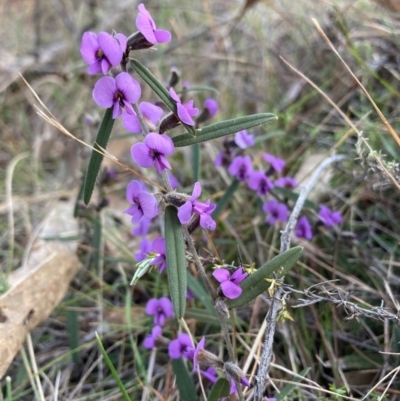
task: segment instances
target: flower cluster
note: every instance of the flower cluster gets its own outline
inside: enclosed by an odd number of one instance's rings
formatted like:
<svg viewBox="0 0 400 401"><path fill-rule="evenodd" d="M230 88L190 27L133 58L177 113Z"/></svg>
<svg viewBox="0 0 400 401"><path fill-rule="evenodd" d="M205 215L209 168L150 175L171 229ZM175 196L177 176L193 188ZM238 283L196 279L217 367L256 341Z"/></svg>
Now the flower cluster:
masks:
<svg viewBox="0 0 400 401"><path fill-rule="evenodd" d="M264 170L254 169L251 156L242 154L244 150L254 145L255 143L254 135L244 130L236 133L233 142L224 141L224 151L219 153L214 163L217 167L226 167L229 174L239 181L246 183L249 189L256 192L259 197L268 197L263 202L262 209L266 215L265 222L272 226L279 224L285 224L289 217L289 210L287 202L279 200L274 190L276 188L294 189L299 185L294 177L286 176L279 176L273 179L274 176L279 175L284 171L286 164L285 160L269 153L263 153L263 159L267 164ZM333 212L326 205L321 205L318 215L320 222L328 228L341 223L342 219L341 213L338 211ZM295 231L295 235L299 238L304 238L310 241L313 237L313 229L307 216L304 215L299 218Z"/></svg>

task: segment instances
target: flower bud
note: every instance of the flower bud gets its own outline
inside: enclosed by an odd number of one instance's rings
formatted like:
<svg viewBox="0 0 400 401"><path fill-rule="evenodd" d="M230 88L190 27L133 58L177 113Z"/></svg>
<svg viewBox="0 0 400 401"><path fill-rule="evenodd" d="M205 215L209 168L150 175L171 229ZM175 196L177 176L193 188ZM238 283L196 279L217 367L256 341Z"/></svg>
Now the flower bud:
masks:
<svg viewBox="0 0 400 401"><path fill-rule="evenodd" d="M173 129L181 124L181 122L178 118L174 113L170 113L160 122L159 133L162 134L169 130Z"/></svg>

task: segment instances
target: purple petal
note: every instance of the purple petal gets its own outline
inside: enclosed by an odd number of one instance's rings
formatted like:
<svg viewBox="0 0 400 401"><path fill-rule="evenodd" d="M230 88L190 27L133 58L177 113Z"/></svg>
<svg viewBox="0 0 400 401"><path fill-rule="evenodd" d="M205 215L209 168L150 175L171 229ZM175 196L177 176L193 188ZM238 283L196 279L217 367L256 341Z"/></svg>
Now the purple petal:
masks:
<svg viewBox="0 0 400 401"><path fill-rule="evenodd" d="M196 182L194 186L194 188L192 194L190 198L191 201L193 201L199 198L201 194L202 190L201 185L199 182Z"/></svg>
<svg viewBox="0 0 400 401"><path fill-rule="evenodd" d="M171 169L171 166L169 162L164 155L160 154L156 160L155 161L155 165L157 169L158 173L160 173L165 169Z"/></svg>
<svg viewBox="0 0 400 401"><path fill-rule="evenodd" d="M145 144L152 150L157 152L158 153L166 155L170 155L172 154L174 149L174 145L171 138L170 137L166 135L162 135L155 133L150 132L146 137L145 140Z"/></svg>
<svg viewBox="0 0 400 401"><path fill-rule="evenodd" d="M122 109L118 101L117 100L114 104L112 118L115 119L121 115L122 113Z"/></svg>
<svg viewBox="0 0 400 401"><path fill-rule="evenodd" d="M169 31L165 30L156 29L154 32L154 34L157 43L163 43L170 42L171 38L171 34Z"/></svg>
<svg viewBox="0 0 400 401"><path fill-rule="evenodd" d="M155 345L156 338L155 338L151 335L150 335L146 337L143 342L143 347L147 349L152 349L156 346Z"/></svg>
<svg viewBox="0 0 400 401"><path fill-rule="evenodd" d="M247 130L243 130L238 132L235 134L235 140L234 140L237 146L242 149L246 149L246 148L254 145L254 137L252 134L248 134Z"/></svg>
<svg viewBox="0 0 400 401"><path fill-rule="evenodd" d="M146 305L146 313L149 315L154 315L158 313L158 309L160 306L160 301L157 299L153 298L149 300Z"/></svg>
<svg viewBox="0 0 400 401"><path fill-rule="evenodd" d="M111 67L111 65L107 59L106 58L102 58L100 63L101 67L101 70L104 75L106 75Z"/></svg>
<svg viewBox="0 0 400 401"><path fill-rule="evenodd" d="M175 91L172 87L169 89L169 93L171 97L171 98L177 102L177 104L181 104L181 100L176 93Z"/></svg>
<svg viewBox="0 0 400 401"><path fill-rule="evenodd" d="M113 37L109 34L105 32L100 32L97 37L98 43L100 47L108 61L112 66L116 66L121 63L122 57L122 51L119 42Z"/></svg>
<svg viewBox="0 0 400 401"><path fill-rule="evenodd" d="M114 78L110 77L101 77L96 83L93 90L93 97L96 103L101 107L106 108L110 108L114 103L114 97L116 90L116 86Z"/></svg>
<svg viewBox="0 0 400 401"><path fill-rule="evenodd" d="M122 116L122 124L125 129L129 132L136 133L141 133L142 131L138 118L135 114L131 114L123 111Z"/></svg>
<svg viewBox="0 0 400 401"><path fill-rule="evenodd" d="M163 109L151 103L147 102L142 102L139 106L139 108L144 117L145 117L149 120L155 125L157 125L160 119L163 114Z"/></svg>
<svg viewBox="0 0 400 401"><path fill-rule="evenodd" d="M140 142L133 145L131 149L131 154L132 158L139 166L147 168L151 167L154 165L154 161L152 157L150 155L150 151L149 147L145 144Z"/></svg>
<svg viewBox="0 0 400 401"><path fill-rule="evenodd" d="M232 282L238 285L239 284L249 275L243 271L242 267L240 267L232 274L231 279Z"/></svg>
<svg viewBox="0 0 400 401"><path fill-rule="evenodd" d="M221 283L226 282L224 281L229 281L230 277L231 276L229 271L227 269L221 268L217 268L212 274L217 281Z"/></svg>
<svg viewBox="0 0 400 401"><path fill-rule="evenodd" d="M221 288L222 292L227 298L232 299L238 298L241 294L242 293L242 289L237 285L230 281L223 281L225 282L221 283Z"/></svg>
<svg viewBox="0 0 400 401"><path fill-rule="evenodd" d="M216 223L210 215L211 214L206 213L202 213L200 216L200 226L204 229L208 231L213 231L216 227Z"/></svg>
<svg viewBox="0 0 400 401"><path fill-rule="evenodd" d="M134 180L129 183L129 184L126 191L126 198L129 203L134 203L136 198L139 196L140 192L142 192L142 187L140 182L136 180Z"/></svg>
<svg viewBox="0 0 400 401"><path fill-rule="evenodd" d="M205 342L205 337L203 336L199 343L197 345L194 352L193 359L193 371L197 370L198 366L198 355L201 350L204 350Z"/></svg>
<svg viewBox="0 0 400 401"><path fill-rule="evenodd" d="M132 76L124 71L116 76L115 80L116 82L116 86L117 90L123 94L125 100L130 103L136 103L139 99L141 95L141 89L139 83L131 77Z"/></svg>
<svg viewBox="0 0 400 401"><path fill-rule="evenodd" d="M181 224L187 224L190 220L192 212L193 207L192 202L188 201L187 202L178 208L178 218Z"/></svg>
<svg viewBox="0 0 400 401"><path fill-rule="evenodd" d="M154 21L151 16L145 8L143 4L140 4L138 8L140 12L137 16L136 21L136 25L139 31L140 31L149 43L156 44L157 40L154 33L154 29L156 28Z"/></svg>
<svg viewBox="0 0 400 401"><path fill-rule="evenodd" d="M168 346L168 353L170 358L173 359L177 359L181 357L181 345L179 340L177 339L175 339L171 341Z"/></svg>
<svg viewBox="0 0 400 401"><path fill-rule="evenodd" d="M168 297L163 297L159 299L160 305L166 317L171 317L174 315L172 302L171 301Z"/></svg>
<svg viewBox="0 0 400 401"><path fill-rule="evenodd" d="M91 65L90 66L88 69L88 74L91 75L102 73L102 69L101 64L102 66L102 62L99 58L96 62Z"/></svg>
<svg viewBox="0 0 400 401"><path fill-rule="evenodd" d="M151 194L147 192L141 192L139 196L139 199L140 203L143 213L144 216L150 219L151 219L158 215L158 210L157 201L155 197Z"/></svg>
<svg viewBox="0 0 400 401"><path fill-rule="evenodd" d="M194 122L191 117L187 109L182 104L178 103L177 104L177 113L180 120L184 123L191 126L194 126Z"/></svg>
<svg viewBox="0 0 400 401"><path fill-rule="evenodd" d="M90 64L90 65L95 63L98 59L97 51L99 50L99 45L97 39L97 35L92 32L85 32L83 35L80 50L82 57L86 63Z"/></svg>
<svg viewBox="0 0 400 401"><path fill-rule="evenodd" d="M214 117L217 114L218 110L218 104L214 99L208 98L210 99L206 99L204 103L204 107L207 108L209 115L210 118Z"/></svg>
<svg viewBox="0 0 400 401"><path fill-rule="evenodd" d="M160 254L165 255L166 251L166 247L165 238L163 237L157 237L159 238L155 238L153 241L152 251Z"/></svg>
<svg viewBox="0 0 400 401"><path fill-rule="evenodd" d="M118 41L123 54L126 50L127 44L127 37L124 35L120 33L118 33L117 35L116 33L116 38Z"/></svg>

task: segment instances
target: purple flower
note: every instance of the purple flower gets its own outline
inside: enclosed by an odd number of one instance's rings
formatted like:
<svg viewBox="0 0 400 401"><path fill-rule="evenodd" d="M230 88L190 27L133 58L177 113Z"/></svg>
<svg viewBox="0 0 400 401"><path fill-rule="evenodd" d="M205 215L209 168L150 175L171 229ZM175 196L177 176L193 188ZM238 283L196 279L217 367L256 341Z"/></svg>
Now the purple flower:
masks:
<svg viewBox="0 0 400 401"><path fill-rule="evenodd" d="M85 62L89 64L88 72L90 75L100 73L107 74L111 67L119 65L122 59L123 54L126 48L127 38L121 34L117 34L115 38L106 32L101 32L97 35L92 32L85 32L83 35L80 50L82 56Z"/></svg>
<svg viewBox="0 0 400 401"><path fill-rule="evenodd" d="M264 160L267 161L276 172L281 172L286 164L285 160L277 157L271 154L265 153L263 156Z"/></svg>
<svg viewBox="0 0 400 401"><path fill-rule="evenodd" d="M255 171L250 174L250 175L247 182L249 188L256 191L259 196L264 196L269 193L268 192L274 188L274 186L267 176L263 172L259 171Z"/></svg>
<svg viewBox="0 0 400 401"><path fill-rule="evenodd" d="M195 200L200 197L202 190L200 182L196 182L191 196L188 201L178 208L178 217L182 225L183 224L187 224L190 220L193 211L199 214L206 208L205 204Z"/></svg>
<svg viewBox="0 0 400 401"><path fill-rule="evenodd" d="M153 125L152 130L157 125L163 113L163 109L149 102L140 102L139 109L146 123L150 123ZM138 118L136 113L122 112L122 124L125 129L130 132L137 133L141 133L142 129Z"/></svg>
<svg viewBox="0 0 400 401"><path fill-rule="evenodd" d="M247 273L244 273L242 267L240 267L231 275L228 269L220 268L216 269L212 274L214 277L220 284L222 292L227 298L232 299L238 298L241 295L242 291L238 284L244 280L248 275Z"/></svg>
<svg viewBox="0 0 400 401"><path fill-rule="evenodd" d="M183 105L180 98L178 96L172 86L169 90L170 95L172 99L176 101L177 105L177 110L178 118L184 123L191 126L194 126L195 124L191 117L195 116L197 115L199 111L197 108L193 107L194 101L192 100Z"/></svg>
<svg viewBox="0 0 400 401"><path fill-rule="evenodd" d="M283 222L283 223L287 221L288 215L288 209L286 205L282 203L278 203L275 199L272 199L264 203L263 207L263 211L268 214L271 215L265 221L271 225L273 225L278 221Z"/></svg>
<svg viewBox="0 0 400 401"><path fill-rule="evenodd" d="M173 307L172 303L169 298L165 297L161 297L163 298L157 299L153 298L148 301L146 305L146 314L154 316L154 324L162 326L166 319L173 316Z"/></svg>
<svg viewBox="0 0 400 401"><path fill-rule="evenodd" d="M342 222L342 217L340 211L333 212L326 206L321 204L320 209L320 210L318 215L323 224L327 227L331 227Z"/></svg>
<svg viewBox="0 0 400 401"><path fill-rule="evenodd" d="M159 255L149 264L154 265L160 265L159 267L159 271L160 273L165 269L166 265L166 247L165 238L161 237L157 237L159 238L154 239L152 245L152 252L153 252Z"/></svg>
<svg viewBox="0 0 400 401"><path fill-rule="evenodd" d="M156 25L153 19L150 14L146 9L144 4L140 3L138 7L139 13L136 19L136 27L142 34L146 39L146 40L152 44L163 43L169 42L171 39L171 33L165 30L156 29Z"/></svg>
<svg viewBox="0 0 400 401"><path fill-rule="evenodd" d="M143 216L149 219L151 219L158 215L157 201L153 194L144 191L144 186L140 181L133 180L128 186L126 192L126 200L133 205L124 212L132 216L132 223L138 223Z"/></svg>
<svg viewBox="0 0 400 401"><path fill-rule="evenodd" d="M150 241L145 237L143 238L142 239L140 245L140 250L135 254L135 258L137 262L139 262L143 260L147 257L147 255L152 249L152 242Z"/></svg>
<svg viewBox="0 0 400 401"><path fill-rule="evenodd" d="M195 297L194 293L188 288L187 291L186 298L188 301L194 299Z"/></svg>
<svg viewBox="0 0 400 401"><path fill-rule="evenodd" d="M208 369L206 371L200 370L201 375L208 379L211 383L215 383L218 379L217 373L213 367L208 367Z"/></svg>
<svg viewBox="0 0 400 401"><path fill-rule="evenodd" d="M308 240L312 240L313 234L311 226L306 216L301 216L303 217L300 217L296 226L295 233L295 235L299 238L304 238Z"/></svg>
<svg viewBox="0 0 400 401"><path fill-rule="evenodd" d="M142 167L148 168L155 165L159 174L165 169L172 169L166 157L172 154L174 150L174 145L170 137L151 132L145 137L143 144L142 142L134 144L131 149L131 154L134 161Z"/></svg>
<svg viewBox="0 0 400 401"><path fill-rule="evenodd" d="M217 167L226 166L229 164L230 160L229 154L223 151L220 151L214 161L214 165Z"/></svg>
<svg viewBox="0 0 400 401"><path fill-rule="evenodd" d="M293 188L297 187L298 184L296 179L292 177L283 177L276 179L274 183L275 186L287 188Z"/></svg>
<svg viewBox="0 0 400 401"><path fill-rule="evenodd" d="M205 338L204 335L197 345L194 350L193 357L193 371L197 371L199 363L198 360L198 356L200 351L204 350L205 340Z"/></svg>
<svg viewBox="0 0 400 401"><path fill-rule="evenodd" d="M212 118L217 114L219 107L218 108L218 104L215 99L209 98L205 100L204 105L208 112L208 118Z"/></svg>
<svg viewBox="0 0 400 401"><path fill-rule="evenodd" d="M252 164L250 156L236 156L230 165L228 169L229 174L233 175L234 176L240 181L246 181L249 177L249 176L252 171Z"/></svg>
<svg viewBox="0 0 400 401"><path fill-rule="evenodd" d="M144 215L140 220L137 226L134 227L132 231L132 234L137 235L144 235L148 234L151 222L151 219L147 218Z"/></svg>
<svg viewBox="0 0 400 401"><path fill-rule="evenodd" d="M182 357L188 358L192 358L193 354L193 345L191 339L189 335L184 333L180 333L176 339L171 341L169 344L168 350L170 358L175 359Z"/></svg>
<svg viewBox="0 0 400 401"><path fill-rule="evenodd" d="M252 134L248 134L247 130L243 130L236 133L234 141L239 148L244 149L245 149L254 145L254 135Z"/></svg>
<svg viewBox="0 0 400 401"><path fill-rule="evenodd" d="M127 72L122 72L114 78L110 76L100 78L95 84L93 92L93 97L95 101L100 107L107 108L113 107L113 111L112 118L114 119L121 115L123 107L129 113L134 114L134 113L131 103L136 103L139 99L141 95L141 89L139 83L132 78Z"/></svg>
<svg viewBox="0 0 400 401"><path fill-rule="evenodd" d="M143 346L147 349L151 349L155 348L155 343L158 337L160 337L162 333L162 328L159 326L157 325L153 327L152 330L151 334L144 339Z"/></svg>

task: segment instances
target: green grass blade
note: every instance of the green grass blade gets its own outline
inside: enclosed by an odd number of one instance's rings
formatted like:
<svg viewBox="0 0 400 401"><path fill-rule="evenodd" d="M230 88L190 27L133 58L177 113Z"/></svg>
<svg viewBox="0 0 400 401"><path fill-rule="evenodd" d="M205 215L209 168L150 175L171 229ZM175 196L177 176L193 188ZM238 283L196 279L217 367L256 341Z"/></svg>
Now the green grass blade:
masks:
<svg viewBox="0 0 400 401"><path fill-rule="evenodd" d="M188 284L189 289L192 291L195 296L195 298L199 300L205 307L209 313L210 314L214 316L217 316L212 301L210 294L208 293L201 282L197 279L189 272L187 276Z"/></svg>
<svg viewBox="0 0 400 401"><path fill-rule="evenodd" d="M207 401L217 401L224 397L225 397L229 396L230 390L230 385L229 381L223 378L219 378L215 384L214 384L210 393L207 399Z"/></svg>
<svg viewBox="0 0 400 401"><path fill-rule="evenodd" d="M7 376L6 379L6 393L7 401L13 401L12 392L11 377Z"/></svg>
<svg viewBox="0 0 400 401"><path fill-rule="evenodd" d="M175 315L177 319L181 319L185 315L187 284L187 272L184 239L181 224L177 215L177 209L172 206L167 206L165 210L165 232L167 269L170 295L174 308Z"/></svg>
<svg viewBox="0 0 400 401"><path fill-rule="evenodd" d="M213 211L212 216L215 220L216 219L228 203L239 186L240 182L240 181L235 178L234 178L231 183L230 185L224 194L219 200L217 203L216 209Z"/></svg>
<svg viewBox="0 0 400 401"><path fill-rule="evenodd" d="M101 249L102 235L102 225L99 213L94 220L93 235L93 263L95 271L95 272L99 272L100 266Z"/></svg>
<svg viewBox="0 0 400 401"><path fill-rule="evenodd" d="M66 313L67 327L67 333L69 346L71 350L72 355L72 359L75 365L79 365L80 361L79 348L79 323L78 312L75 310L68 309Z"/></svg>
<svg viewBox="0 0 400 401"><path fill-rule="evenodd" d="M84 191L83 196L84 202L87 206L90 201L100 169L103 158L103 155L98 152L93 150L90 158L88 167L85 175L84 184ZM112 118L112 108L106 109L106 111L96 136L95 142L93 147L96 149L101 150L101 148L106 149L111 133L113 127L114 121Z"/></svg>
<svg viewBox="0 0 400 401"><path fill-rule="evenodd" d="M176 377L176 383L179 390L180 396L180 400L185 401L194 401L198 399L193 381L186 366L181 358L177 359L173 359L172 362L174 373Z"/></svg>
<svg viewBox="0 0 400 401"><path fill-rule="evenodd" d="M96 340L102 355L115 380L116 380L118 386L125 401L131 401L129 396L126 390L124 385L121 380L118 373L115 368L105 349L104 348L100 338L96 332Z"/></svg>
<svg viewBox="0 0 400 401"><path fill-rule="evenodd" d="M143 65L137 60L131 60L131 66L145 82L165 104L177 117L177 109L175 101L170 96L168 91L162 83ZM187 125L182 122L183 126L187 129L191 136L196 136L196 131L194 127Z"/></svg>
<svg viewBox="0 0 400 401"><path fill-rule="evenodd" d="M288 384L282 389L280 393L276 395L276 397L277 401L282 401L296 388L296 384ZM308 373L311 368L306 368L299 373L300 376L305 377ZM302 378L298 377L296 377L291 381L298 383L302 381Z"/></svg>
<svg viewBox="0 0 400 401"><path fill-rule="evenodd" d="M199 144L196 144L192 146L192 164L193 178L193 182L197 182L200 180L201 162L201 149Z"/></svg>
<svg viewBox="0 0 400 401"><path fill-rule="evenodd" d="M82 199L83 198L84 186L85 180L83 179L81 183L81 184L78 195L75 202L73 216L75 218L77 218L79 213L79 203Z"/></svg>
<svg viewBox="0 0 400 401"><path fill-rule="evenodd" d="M261 267L255 272L247 277L240 285L243 291L239 297L235 299L227 299L226 302L230 308L235 308L246 304L268 289L271 284L263 279L270 278L273 272L279 278L285 275L295 264L302 254L303 248L301 247L295 247L276 256Z"/></svg>
<svg viewBox="0 0 400 401"><path fill-rule="evenodd" d="M235 133L242 130L249 129L254 127L277 119L276 115L269 113L260 113L252 115L224 121L213 124L196 130L196 136L194 137L190 132L179 135L172 138L175 147L180 147L189 146Z"/></svg>

